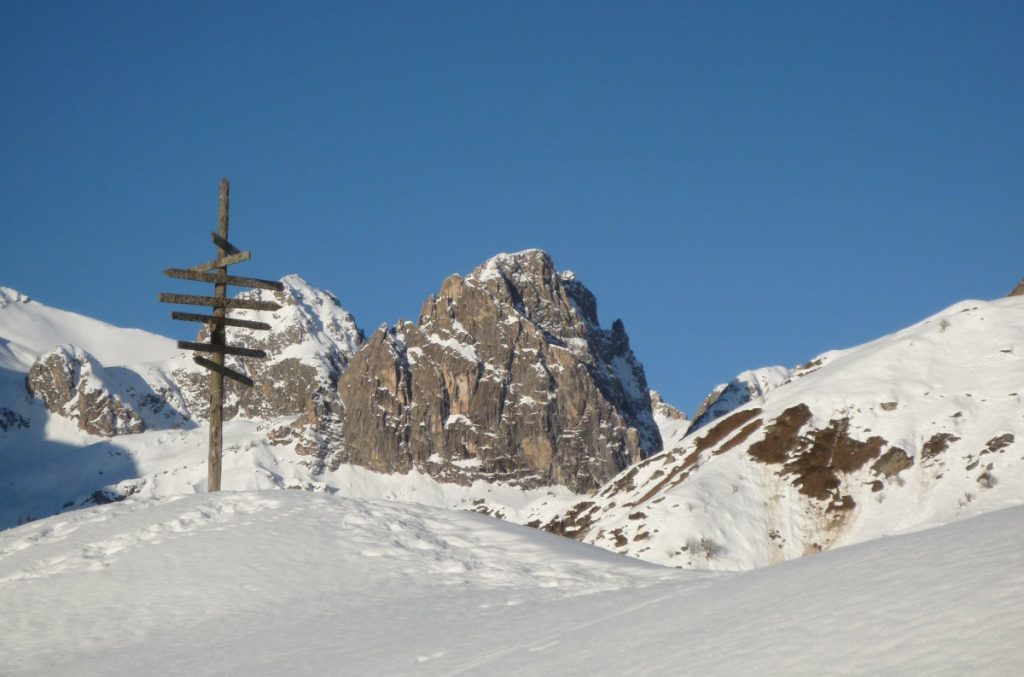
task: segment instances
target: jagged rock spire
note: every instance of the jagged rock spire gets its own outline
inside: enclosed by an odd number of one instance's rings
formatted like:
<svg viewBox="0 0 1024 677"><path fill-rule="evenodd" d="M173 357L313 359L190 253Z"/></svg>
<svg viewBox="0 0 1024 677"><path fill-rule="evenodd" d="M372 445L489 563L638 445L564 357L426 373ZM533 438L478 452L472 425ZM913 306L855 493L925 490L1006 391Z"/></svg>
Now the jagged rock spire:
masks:
<svg viewBox="0 0 1024 677"><path fill-rule="evenodd" d="M596 298L572 273L557 271L548 253L536 249L495 256L467 276L451 275L424 305L418 323L405 322L376 332L354 359L338 385L344 408L344 443L334 462L354 462L382 472L421 470L441 479L468 481L479 478L506 480L530 487L558 482L580 492L593 489L628 465L657 452L661 446L643 368L633 355L622 322L616 321L608 331L598 325Z"/></svg>

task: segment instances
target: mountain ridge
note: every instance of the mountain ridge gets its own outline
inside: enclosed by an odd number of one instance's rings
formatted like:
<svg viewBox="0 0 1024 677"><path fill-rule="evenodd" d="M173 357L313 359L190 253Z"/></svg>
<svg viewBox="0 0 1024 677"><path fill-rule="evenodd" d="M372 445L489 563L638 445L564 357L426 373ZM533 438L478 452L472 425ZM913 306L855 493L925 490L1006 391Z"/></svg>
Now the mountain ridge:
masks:
<svg viewBox="0 0 1024 677"><path fill-rule="evenodd" d="M1018 383L1024 369L1018 349L1024 339L1024 299L1017 297L989 301L963 301L896 333L850 349L827 352L796 369L782 382L685 437L682 445L645 460L609 482L595 494L547 525L548 529L627 554L673 566L748 569L908 529L919 528L1019 503L1024 495L1024 392Z"/></svg>
<svg viewBox="0 0 1024 677"><path fill-rule="evenodd" d="M0 330L10 369L0 373L0 466L22 468L12 475L6 524L89 504L204 489L201 467L205 454L206 374L170 339L110 325L30 301L26 295L4 288ZM242 297L280 302L280 311L242 311L236 316L271 324L269 333L231 329L230 343L268 351L266 361L228 359L229 365L258 381L254 390L229 385L225 405L225 472L242 472L237 488L296 487L329 492L367 479L349 464L373 468L372 459L344 457L342 443L352 444L351 423L346 437L342 378L353 360L365 360L363 333L336 297L293 275L283 278L283 292L241 292ZM535 349L560 353L555 363L578 372L573 383L589 383L589 395L575 405L604 417L600 435L610 435L610 455L596 465L595 485L632 461L661 447L641 366L632 354L621 321L606 330L598 326L596 299L571 273L556 271L550 257L539 249L495 256L465 277L453 276L424 305L427 327L422 346L403 345L403 350L435 352L419 364L433 374L449 370L454 388L479 380L482 363L463 369L456 364L467 354L500 349L486 333L486 322L467 322L481 338L468 337L455 309L449 318L446 295L457 284L474 288L489 313L502 313L517 324L517 337L530 336ZM575 474L547 475L510 456L492 470L470 455L445 458L443 446L402 467L409 480L373 480L387 494L393 486L434 496L427 500L534 522L557 508L544 499L540 514L527 506L544 495L557 503L567 496L559 485L575 483ZM523 373L532 370L532 355L511 349L499 369L502 392L517 393L520 418L508 418L516 435L534 428L550 445L552 463L563 457L564 432L577 425L574 410L535 415L546 403L527 395ZM455 435L469 418L465 412L448 410L440 431ZM53 475L45 484L67 486L65 494L32 493L47 472ZM572 400L570 389L550 388L551 400ZM389 342L412 323L376 333ZM75 459L57 473L50 458ZM84 405L83 393L97 393ZM521 488L506 490L509 481Z"/></svg>
<svg viewBox="0 0 1024 677"><path fill-rule="evenodd" d="M330 493L342 491L468 509L535 526L670 567L745 569L1015 504L1024 491L1020 454L1023 435L1017 346L1024 340L1024 302L1018 294L994 301L963 301L903 330L854 348L827 352L796 368L772 367L747 371L713 391L691 421L651 392L620 321L601 329L594 294L540 250L497 255L466 275L450 275L424 304L419 320L380 328L367 340L337 298L289 275L284 293L246 292L253 298L283 302L280 312L245 314L276 327L264 337L242 331L235 340L272 353L266 364L233 363L266 383L264 391L229 395L225 456L226 488L293 488ZM0 461L11 478L7 505L0 505L0 524L11 524L66 509L110 501L203 491L205 454L203 372L168 339L115 327L39 304L5 287L0 294ZM49 330L103 352L107 362L72 342L55 353L41 345ZM81 383L106 383L106 389L83 405L76 394ZM58 484L66 481L65 494L32 494L28 487ZM364 430L395 440L389 451ZM44 386L59 386L60 397L43 394ZM25 322L30 310L44 321Z"/></svg>

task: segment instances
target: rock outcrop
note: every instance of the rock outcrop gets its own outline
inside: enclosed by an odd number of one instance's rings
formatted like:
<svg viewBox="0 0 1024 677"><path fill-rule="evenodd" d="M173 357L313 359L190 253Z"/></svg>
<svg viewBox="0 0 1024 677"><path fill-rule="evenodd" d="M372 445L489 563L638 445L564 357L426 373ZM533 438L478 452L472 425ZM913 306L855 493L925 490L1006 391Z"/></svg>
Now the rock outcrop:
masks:
<svg viewBox="0 0 1024 677"><path fill-rule="evenodd" d="M239 293L238 298L278 302L283 307L276 311L232 311L231 317L264 322L271 326L270 331L230 328L228 334L229 344L267 351L266 359L241 359L228 356L226 366L251 376L257 385L251 389L229 380L225 381L225 418L272 419L279 417L299 416L294 431L277 430L275 440L290 440L300 428L321 424L332 417L336 407L338 379L363 342L363 335L352 317L333 295L310 285L296 274L282 278L283 292L256 290ZM186 398L193 417L205 419L209 413L207 371L186 362L184 366L173 372ZM204 326L198 333L197 341L208 341L208 331Z"/></svg>
<svg viewBox="0 0 1024 677"><path fill-rule="evenodd" d="M691 422L685 413L663 400L659 392L652 390L650 394L654 419L659 429L665 450L671 450L682 444L691 426Z"/></svg>
<svg viewBox="0 0 1024 677"><path fill-rule="evenodd" d="M753 370L745 371L728 383L717 386L704 400L696 412L689 432L693 432L726 415L732 411L750 402L762 399L766 393L784 383L794 373L789 369L779 366L774 366Z"/></svg>
<svg viewBox="0 0 1024 677"><path fill-rule="evenodd" d="M39 357L32 366L26 379L26 386L31 395L39 399L49 411L77 420L78 427L88 433L101 436L112 436L142 432L146 426L138 410L94 357L82 349L66 345L61 345Z"/></svg>
<svg viewBox="0 0 1024 677"><path fill-rule="evenodd" d="M651 390L650 393L653 413L668 420L679 422L683 422L688 420L686 414L670 404L664 401L659 392Z"/></svg>
<svg viewBox="0 0 1024 677"><path fill-rule="evenodd" d="M337 385L344 406L343 439L330 461L355 463L382 472L406 472L415 468L443 480L466 482L476 479L504 480L528 487L559 483L577 491L592 490L624 468L661 449L643 368L632 353L623 324L616 320L608 331L599 326L595 296L569 272L558 273L548 255L538 249L495 257L465 277L454 275L444 281L438 294L425 301L418 323L404 322L377 331L355 357Z"/></svg>

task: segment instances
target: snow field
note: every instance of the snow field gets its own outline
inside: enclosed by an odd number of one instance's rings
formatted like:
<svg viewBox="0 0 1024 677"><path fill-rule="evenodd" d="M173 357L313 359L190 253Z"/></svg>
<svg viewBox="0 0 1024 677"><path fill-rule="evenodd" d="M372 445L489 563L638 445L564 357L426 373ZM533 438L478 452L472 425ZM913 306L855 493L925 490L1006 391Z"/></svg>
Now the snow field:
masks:
<svg viewBox="0 0 1024 677"><path fill-rule="evenodd" d="M234 492L169 499L133 500L48 518L0 534L0 675L95 675L144 670L170 675L475 674L481 675L860 674L1013 675L1023 671L1024 532L1019 528L1024 508L1009 509L925 531L865 543L747 573L706 573L660 568L557 537L482 516L411 505L280 491Z"/></svg>

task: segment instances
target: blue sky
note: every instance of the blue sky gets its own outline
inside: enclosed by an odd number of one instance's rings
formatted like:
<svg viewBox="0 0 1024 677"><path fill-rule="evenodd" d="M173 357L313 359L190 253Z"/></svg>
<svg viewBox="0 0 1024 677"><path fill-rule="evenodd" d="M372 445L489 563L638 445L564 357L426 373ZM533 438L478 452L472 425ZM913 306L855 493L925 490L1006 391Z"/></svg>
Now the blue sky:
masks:
<svg viewBox="0 0 1024 677"><path fill-rule="evenodd" d="M537 247L549 250L560 269L572 269L596 293L603 325L622 317L652 386L690 412L712 386L745 369L772 364L795 365L825 350L853 345L901 328L960 299L1001 297L1024 275L1020 244L1024 211L1024 2L747 3L475 2L258 3L0 2L0 281L48 304L185 339L195 327L172 322L156 293L183 288L159 274L164 267L192 265L210 258L220 176L232 180L232 239L255 255L236 272L273 278L293 271L336 294L369 334L379 324L417 316L422 302L452 272L465 273L495 253Z"/></svg>

